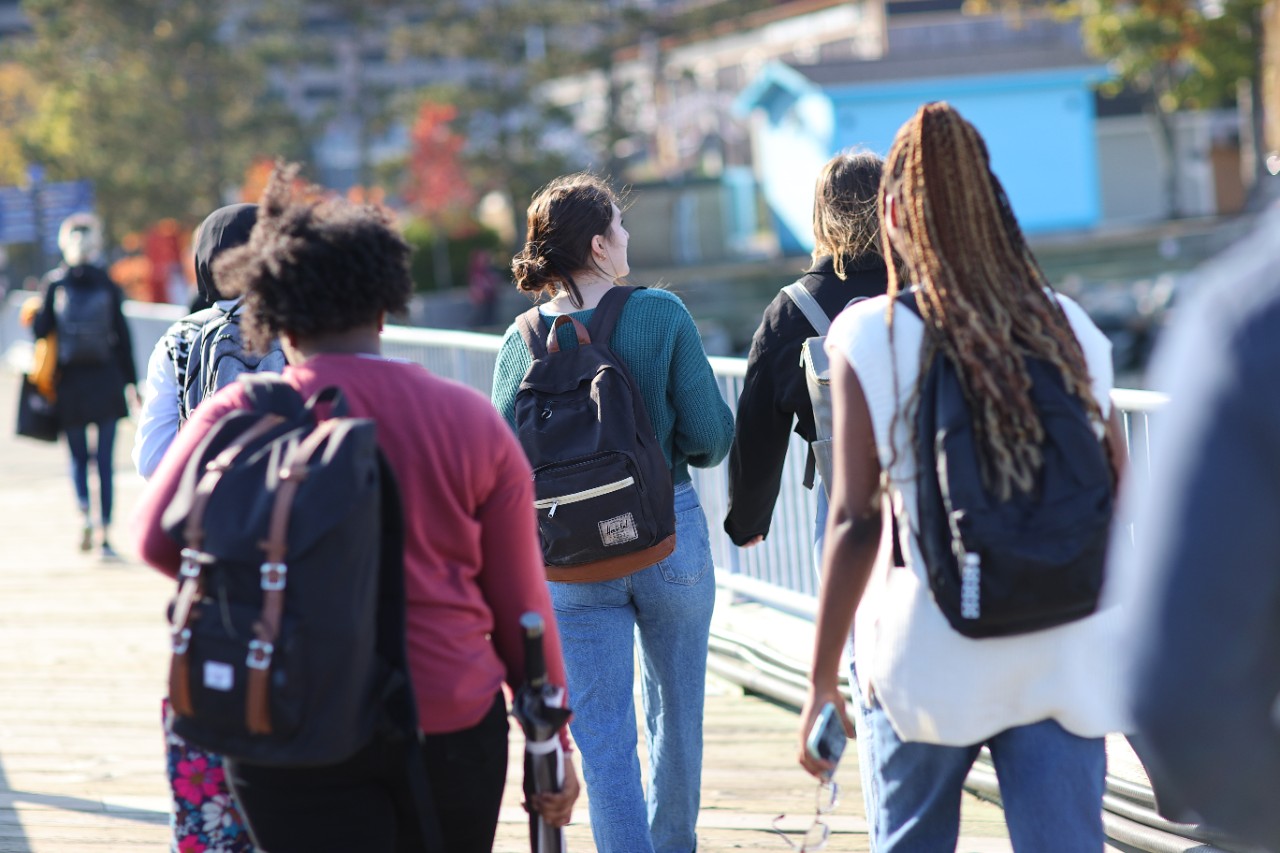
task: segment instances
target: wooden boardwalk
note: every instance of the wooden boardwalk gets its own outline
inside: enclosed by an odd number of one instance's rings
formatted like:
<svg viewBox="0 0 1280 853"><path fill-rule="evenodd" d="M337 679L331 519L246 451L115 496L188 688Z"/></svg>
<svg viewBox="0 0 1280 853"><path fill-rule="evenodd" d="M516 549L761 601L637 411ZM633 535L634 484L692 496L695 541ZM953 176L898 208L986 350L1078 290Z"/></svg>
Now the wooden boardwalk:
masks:
<svg viewBox="0 0 1280 853"><path fill-rule="evenodd" d="M77 551L78 528L63 445L45 445L11 437L17 383L12 374L0 372L0 675L0 853L66 853L165 850L167 843L167 790L159 715L166 662L164 611L172 583L133 560L126 526L141 486L128 458L133 430L123 423L117 446L117 519L113 542L125 558L113 564ZM789 849L769 828L776 814L787 812L786 827L802 830L811 814L815 784L795 763L796 714L715 678L708 687L700 840L700 851ZM841 771L842 801L832 819L831 851L866 851L868 847L853 750ZM999 808L966 797L960 853L1010 851ZM512 853L528 849L519 785L522 740L513 727L509 781L495 852ZM568 833L572 851L593 850L584 797Z"/></svg>

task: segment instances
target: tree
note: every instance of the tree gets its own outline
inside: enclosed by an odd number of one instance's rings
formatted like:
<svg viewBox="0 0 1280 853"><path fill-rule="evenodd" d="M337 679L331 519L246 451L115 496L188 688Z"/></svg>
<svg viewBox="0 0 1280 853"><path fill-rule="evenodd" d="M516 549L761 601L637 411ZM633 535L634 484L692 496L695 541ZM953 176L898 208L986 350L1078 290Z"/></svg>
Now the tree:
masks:
<svg viewBox="0 0 1280 853"><path fill-rule="evenodd" d="M1182 215L1175 151L1174 115L1181 109L1209 109L1242 100L1242 112L1248 115L1246 132L1253 144L1246 147L1255 175L1264 158L1262 141L1264 120L1262 60L1264 0L967 0L965 10L983 14L997 8L1007 14L1044 13L1080 21L1085 46L1092 54L1107 61L1116 78L1103 86L1104 94L1114 94L1126 87L1142 96L1156 125L1166 164L1165 183L1168 210L1173 217Z"/></svg>
<svg viewBox="0 0 1280 853"><path fill-rule="evenodd" d="M471 210L477 199L474 188L465 175L461 155L466 143L465 138L454 131L451 124L458 114L453 106L426 101L421 105L411 133L411 148L404 197L414 211L424 218L432 226L435 281L446 288L452 282L448 254L448 235L471 221Z"/></svg>
<svg viewBox="0 0 1280 853"><path fill-rule="evenodd" d="M1261 90L1262 0L1223 0L1215 5L1188 0L1084 0L1080 8L1084 38L1091 51L1109 60L1117 74L1118 82L1146 95L1167 157L1166 187L1169 209L1174 216L1180 215L1178 169L1174 167L1174 113L1183 108L1212 108L1235 101L1245 83L1244 98L1253 138L1259 138L1262 118ZM1257 144L1250 149L1257 164Z"/></svg>
<svg viewBox="0 0 1280 853"><path fill-rule="evenodd" d="M47 166L49 179L88 178L94 182L99 205L116 236L167 216L196 223L223 202L224 189L236 186L255 154L294 154L292 123L282 109L267 96L264 72L254 57L225 42L223 7L200 0L138 0L127 5L104 0L26 0L23 7L33 29L33 39L17 47L16 58L43 86L46 94L24 128L24 158Z"/></svg>
<svg viewBox="0 0 1280 853"><path fill-rule="evenodd" d="M24 156L24 140L21 130L38 108L43 93L35 78L28 69L17 63L10 62L0 64L0 185L17 185L25 179L27 161Z"/></svg>

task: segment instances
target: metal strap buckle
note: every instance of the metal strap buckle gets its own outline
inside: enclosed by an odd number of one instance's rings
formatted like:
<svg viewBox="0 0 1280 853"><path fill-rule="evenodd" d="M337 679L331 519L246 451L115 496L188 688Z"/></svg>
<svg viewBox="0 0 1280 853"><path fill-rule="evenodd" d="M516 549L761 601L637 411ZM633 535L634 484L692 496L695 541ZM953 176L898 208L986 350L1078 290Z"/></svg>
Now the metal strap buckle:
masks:
<svg viewBox="0 0 1280 853"><path fill-rule="evenodd" d="M194 580L200 577L203 565L209 561L209 556L193 548L185 548L180 552L181 560L179 572L181 577Z"/></svg>
<svg viewBox="0 0 1280 853"><path fill-rule="evenodd" d="M269 669L274 649L273 644L255 639L250 642L246 664L250 669L265 670Z"/></svg>
<svg viewBox="0 0 1280 853"><path fill-rule="evenodd" d="M181 655L186 653L189 647L191 636L191 632L189 628L185 628L180 631L176 631L172 633L172 645L174 654Z"/></svg>
<svg viewBox="0 0 1280 853"><path fill-rule="evenodd" d="M261 580L261 588L266 591L276 591L283 590L286 585L287 565L282 563L265 562L260 566Z"/></svg>

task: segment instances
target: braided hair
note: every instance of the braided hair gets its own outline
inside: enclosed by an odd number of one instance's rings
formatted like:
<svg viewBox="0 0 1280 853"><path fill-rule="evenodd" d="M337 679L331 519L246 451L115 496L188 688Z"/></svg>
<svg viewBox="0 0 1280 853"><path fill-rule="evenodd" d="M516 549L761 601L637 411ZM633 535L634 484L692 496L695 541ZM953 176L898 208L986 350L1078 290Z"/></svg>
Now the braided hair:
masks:
<svg viewBox="0 0 1280 853"><path fill-rule="evenodd" d="M1092 421L1101 424L1101 411L1093 397L1083 352L1043 272L1026 243L1001 184L991 170L987 148L979 132L948 103L926 104L900 129L887 156L879 199L879 212L883 221L889 196L894 197L897 215L895 235L884 229L884 250L887 257L891 241L918 287L916 298L926 327L924 365L939 351L955 366L973 417L985 486L1002 499L1031 490L1042 464L1043 425L1031 397L1032 382L1024 359L1041 358L1059 369L1068 390L1081 400ZM899 273L890 263L888 322L892 336L894 301L900 289ZM917 401L923 370L912 395Z"/></svg>

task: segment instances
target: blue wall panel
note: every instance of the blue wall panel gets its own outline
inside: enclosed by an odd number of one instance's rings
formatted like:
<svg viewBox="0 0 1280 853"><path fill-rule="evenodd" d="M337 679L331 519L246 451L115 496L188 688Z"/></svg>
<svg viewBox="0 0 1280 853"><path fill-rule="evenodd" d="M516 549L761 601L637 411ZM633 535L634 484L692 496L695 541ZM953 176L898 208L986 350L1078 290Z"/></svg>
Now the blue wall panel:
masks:
<svg viewBox="0 0 1280 853"><path fill-rule="evenodd" d="M821 97L829 102L831 121L806 121L799 111L776 109L783 90L799 76L776 76L776 69L766 69L761 78L771 80L769 87L759 84L743 93L740 109L763 106L759 98L767 88L773 109L767 109L756 136L762 183L771 208L790 233L780 235L784 245L812 246L807 214L812 204L813 182L822 163L839 149L863 147L885 155L899 127L926 101L947 100L980 130L988 145L994 171L1003 183L1021 224L1028 233L1085 229L1098 225L1101 214L1093 102L1089 84L1101 78L1102 68L1085 67L1020 73L845 86L800 93L795 105ZM810 105L810 115L822 114Z"/></svg>

